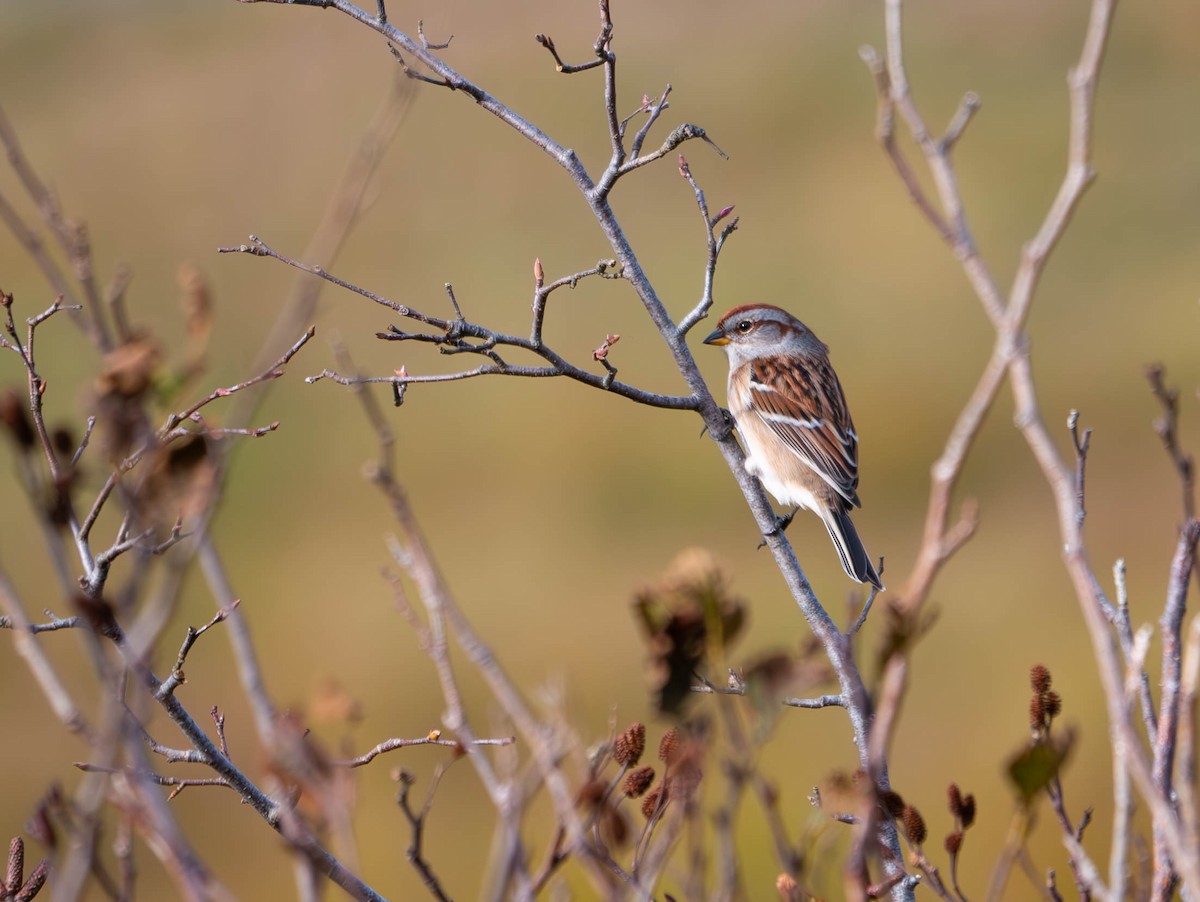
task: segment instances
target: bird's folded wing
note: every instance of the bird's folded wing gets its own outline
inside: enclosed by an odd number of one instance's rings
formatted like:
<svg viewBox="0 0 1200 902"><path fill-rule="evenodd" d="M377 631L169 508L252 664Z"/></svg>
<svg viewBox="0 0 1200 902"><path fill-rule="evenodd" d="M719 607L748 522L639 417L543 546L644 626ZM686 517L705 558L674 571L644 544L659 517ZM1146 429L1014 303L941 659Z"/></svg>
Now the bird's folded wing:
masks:
<svg viewBox="0 0 1200 902"><path fill-rule="evenodd" d="M827 363L809 368L798 368L779 358L768 357L751 363L750 398L752 409L797 456L851 505L860 506L856 490L858 482L857 461L857 438L837 377Z"/></svg>

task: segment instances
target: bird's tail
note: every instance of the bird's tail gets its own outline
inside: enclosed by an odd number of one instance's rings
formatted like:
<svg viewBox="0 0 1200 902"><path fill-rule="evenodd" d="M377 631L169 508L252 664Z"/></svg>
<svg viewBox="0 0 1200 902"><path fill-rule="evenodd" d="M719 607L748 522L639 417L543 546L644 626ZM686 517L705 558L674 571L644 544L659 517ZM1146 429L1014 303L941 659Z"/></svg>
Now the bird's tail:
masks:
<svg viewBox="0 0 1200 902"><path fill-rule="evenodd" d="M847 511L827 508L823 512L822 518L838 552L843 568L849 577L860 583L869 583L882 592L884 586L853 524Z"/></svg>

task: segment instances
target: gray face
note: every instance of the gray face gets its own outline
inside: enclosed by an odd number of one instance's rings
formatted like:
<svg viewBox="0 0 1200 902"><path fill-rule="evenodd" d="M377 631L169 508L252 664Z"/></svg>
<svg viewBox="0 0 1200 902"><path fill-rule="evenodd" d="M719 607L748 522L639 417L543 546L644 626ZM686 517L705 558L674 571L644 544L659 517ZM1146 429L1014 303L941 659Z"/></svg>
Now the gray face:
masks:
<svg viewBox="0 0 1200 902"><path fill-rule="evenodd" d="M729 311L710 335L705 338L705 343L725 347L732 369L751 359L777 355L812 355L825 353L828 349L799 320L780 308L764 305L746 305Z"/></svg>

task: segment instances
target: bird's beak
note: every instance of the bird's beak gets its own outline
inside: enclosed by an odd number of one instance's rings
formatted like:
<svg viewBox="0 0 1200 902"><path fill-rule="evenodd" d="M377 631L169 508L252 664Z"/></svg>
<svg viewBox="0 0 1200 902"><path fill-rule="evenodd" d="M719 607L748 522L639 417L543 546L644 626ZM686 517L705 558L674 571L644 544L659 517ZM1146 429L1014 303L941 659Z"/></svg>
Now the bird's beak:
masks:
<svg viewBox="0 0 1200 902"><path fill-rule="evenodd" d="M708 335L702 342L707 345L722 346L729 344L730 340L719 327Z"/></svg>

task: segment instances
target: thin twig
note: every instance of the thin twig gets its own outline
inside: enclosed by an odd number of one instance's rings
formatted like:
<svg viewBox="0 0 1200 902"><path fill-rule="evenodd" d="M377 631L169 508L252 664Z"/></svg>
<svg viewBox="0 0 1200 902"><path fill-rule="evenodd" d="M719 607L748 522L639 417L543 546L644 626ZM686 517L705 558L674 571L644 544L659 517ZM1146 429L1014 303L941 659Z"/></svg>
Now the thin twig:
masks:
<svg viewBox="0 0 1200 902"><path fill-rule="evenodd" d="M458 740L444 739L434 735L415 738L394 738L381 742L364 754L348 759L332 759L331 764L352 768L363 766L382 754L399 749L425 745L461 749L462 747ZM511 736L488 739L474 739L473 744L477 746L503 746L515 744L516 738Z"/></svg>
<svg viewBox="0 0 1200 902"><path fill-rule="evenodd" d="M714 215L710 215L705 194L699 186L686 161L681 154L679 172L692 188L705 230L707 254L703 286L699 302L679 323L679 334L684 337L692 328L706 317L713 304L713 289L718 258L725 242L738 227L740 217L729 219L717 235L716 227L728 218L734 209L732 205L723 208Z"/></svg>
<svg viewBox="0 0 1200 902"><path fill-rule="evenodd" d="M435 770L423 804L419 812L414 812L409 802L409 792L415 779L405 771L400 774L400 788L397 801L410 826L411 832L411 841L406 853L408 861L414 866L431 895L442 902L452 902L443 889L439 880L423 856L422 845L425 824L431 808L434 796L446 771L455 759L451 759L449 764L439 765Z"/></svg>
<svg viewBox="0 0 1200 902"><path fill-rule="evenodd" d="M197 639L215 625L226 620L240 604L240 600L235 599L229 606L218 611L216 615L208 622L199 628L187 627L185 636L174 665L167 679L162 682L156 692L156 697L162 697L172 694L185 681L183 666L190 651Z"/></svg>
<svg viewBox="0 0 1200 902"><path fill-rule="evenodd" d="M379 383L402 387L414 384L450 382L491 375L533 378L565 377L646 405L681 410L696 410L699 404L694 397L665 395L644 390L615 380L611 365L603 376L577 367L541 341L541 323L546 303L535 300L533 327L529 338L501 333L463 319L447 319L422 313L414 308L388 299L327 273L324 269L299 262L275 251L255 236L251 236L251 244L219 249L224 253L242 253L273 258L373 300L405 317L439 330L441 334L404 332L394 326L387 332L376 333L381 340L423 342L437 344L444 353L478 353L489 357L492 362L468 370L445 374L411 375L405 370L386 376L353 376L326 370L306 379L310 384L327 379L346 386ZM547 362L546 366L513 366L498 358L493 349L498 346L514 347L534 354ZM620 279L620 270L612 271L603 260L597 267L557 281L539 289L546 292L575 282L589 274Z"/></svg>
<svg viewBox="0 0 1200 902"><path fill-rule="evenodd" d="M169 415L162 430L164 434L174 429L183 421L194 419L199 410L218 399L228 397L253 386L281 377L284 373L284 368L291 360L315 335L315 325L307 329L305 333L270 366L255 376L229 387L216 389L208 395L180 412ZM275 424L259 431L271 431L279 424ZM226 431L245 433L241 428Z"/></svg>
<svg viewBox="0 0 1200 902"><path fill-rule="evenodd" d="M1171 569L1166 603L1159 622L1162 650L1161 692L1157 734L1153 743L1152 778L1165 799L1174 797L1175 754L1180 716L1183 647L1182 632L1188 586L1196 563L1197 544L1200 540L1200 521L1190 518L1181 530ZM1164 901L1171 898L1178 878L1160 826L1155 823L1154 873L1151 898Z"/></svg>

